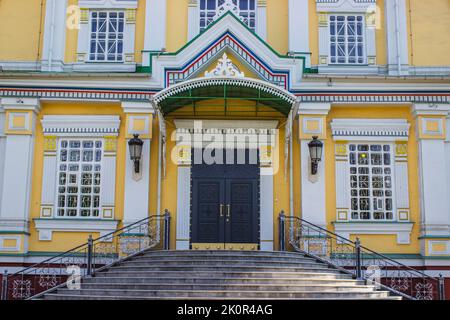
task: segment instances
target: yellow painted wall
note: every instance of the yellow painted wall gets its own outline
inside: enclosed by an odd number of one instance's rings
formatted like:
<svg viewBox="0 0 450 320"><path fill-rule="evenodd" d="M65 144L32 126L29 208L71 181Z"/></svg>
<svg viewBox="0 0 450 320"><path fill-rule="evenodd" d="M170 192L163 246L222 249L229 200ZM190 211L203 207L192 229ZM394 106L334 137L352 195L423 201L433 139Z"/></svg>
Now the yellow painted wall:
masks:
<svg viewBox="0 0 450 320"><path fill-rule="evenodd" d="M188 10L188 0L167 0L167 25L166 48L167 52L175 52L187 43Z"/></svg>
<svg viewBox="0 0 450 320"><path fill-rule="evenodd" d="M270 46L275 49L278 53L282 54L286 54L288 50L288 0L267 0L267 41Z"/></svg>
<svg viewBox="0 0 450 320"><path fill-rule="evenodd" d="M309 12L309 42L311 54L311 65L318 65L319 51L318 27L318 17L316 7L316 0L309 0L309 8L308 6Z"/></svg>
<svg viewBox="0 0 450 320"><path fill-rule="evenodd" d="M409 26L411 30L411 36L409 37L410 55L410 64L417 66L446 66L450 65L450 4L449 0L430 0L426 1L420 0L407 0L410 8Z"/></svg>
<svg viewBox="0 0 450 320"><path fill-rule="evenodd" d="M376 63L379 65L387 65L387 46L386 42L387 40L386 36L385 19L385 13L384 4L385 0L377 0L377 9L376 16L377 14L376 37L376 51L377 59Z"/></svg>
<svg viewBox="0 0 450 320"><path fill-rule="evenodd" d="M45 4L45 0L28 0L24 1L12 0L2 0L0 3L0 61L4 60L11 61L37 61L41 59L40 55L42 51L42 38L44 26Z"/></svg>
<svg viewBox="0 0 450 320"><path fill-rule="evenodd" d="M77 55L76 57L77 52L78 38L78 29L75 28L71 29L66 28L66 40L65 61L67 63L72 63L77 61ZM78 0L69 0L68 3L68 7L78 5ZM68 12L68 17L69 17L75 13L70 10Z"/></svg>
<svg viewBox="0 0 450 320"><path fill-rule="evenodd" d="M384 236L370 235L366 235L360 236L363 245L378 252L387 253L420 253L419 233L420 215L419 199L418 166L418 149L417 140L415 135L416 125L408 106L401 107L397 106L358 106L354 106L345 106L333 107L327 117L327 124L328 128L327 137L327 142L325 146L325 167L327 180L326 183L326 203L328 228L333 231L334 227L332 222L336 220L335 174L335 161L334 157L335 153L330 127L330 123L333 119L346 118L350 119L354 118L381 119L407 119L411 125L408 146L408 165L410 208L411 221L415 223L411 235L411 244L407 245L398 245L395 236L383 235Z"/></svg>
<svg viewBox="0 0 450 320"><path fill-rule="evenodd" d="M125 117L119 104L96 104L88 103L84 104L64 103L44 103L36 124L35 151L33 164L32 189L30 205L30 216L31 220L39 218L40 212L43 168L43 146L44 138L40 121L44 115L116 115L120 116L121 122L118 140L117 153L116 173L115 220L122 220L123 214L125 168L126 143L124 138L125 126ZM53 232L53 241L38 241L38 234L33 221L30 225L29 251L54 251L58 252L72 248L86 242L88 233L69 233ZM94 237L99 235L94 233Z"/></svg>

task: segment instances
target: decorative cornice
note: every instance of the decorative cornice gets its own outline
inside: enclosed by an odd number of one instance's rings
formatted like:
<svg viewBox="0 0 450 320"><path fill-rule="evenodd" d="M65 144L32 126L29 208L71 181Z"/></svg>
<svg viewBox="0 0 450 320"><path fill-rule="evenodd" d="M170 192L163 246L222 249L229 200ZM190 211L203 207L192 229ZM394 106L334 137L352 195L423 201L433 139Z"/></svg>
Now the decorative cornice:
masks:
<svg viewBox="0 0 450 320"><path fill-rule="evenodd" d="M119 134L120 118L117 116L72 116L50 115L44 117L41 121L44 134L61 136L92 135L96 136L111 135L115 136Z"/></svg>
<svg viewBox="0 0 450 320"><path fill-rule="evenodd" d="M334 119L331 123L332 135L335 140L351 140L360 137L395 138L401 140L407 139L409 135L409 130L410 126L406 120L400 119Z"/></svg>

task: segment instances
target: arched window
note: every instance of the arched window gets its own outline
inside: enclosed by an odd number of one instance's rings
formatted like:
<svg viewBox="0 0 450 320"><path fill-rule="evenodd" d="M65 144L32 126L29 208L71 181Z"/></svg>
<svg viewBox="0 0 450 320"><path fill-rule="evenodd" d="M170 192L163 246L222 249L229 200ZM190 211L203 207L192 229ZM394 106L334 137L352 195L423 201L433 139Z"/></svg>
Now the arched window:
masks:
<svg viewBox="0 0 450 320"><path fill-rule="evenodd" d="M245 23L251 30L255 31L256 27L256 0L200 0L200 31L204 30L213 22L228 11L231 11Z"/></svg>

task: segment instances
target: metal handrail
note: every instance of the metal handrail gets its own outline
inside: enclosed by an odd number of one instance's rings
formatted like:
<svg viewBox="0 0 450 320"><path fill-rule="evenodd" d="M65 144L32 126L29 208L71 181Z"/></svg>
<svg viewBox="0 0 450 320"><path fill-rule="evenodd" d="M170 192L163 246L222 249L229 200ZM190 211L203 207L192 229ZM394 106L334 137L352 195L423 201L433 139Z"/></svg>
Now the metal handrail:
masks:
<svg viewBox="0 0 450 320"><path fill-rule="evenodd" d="M66 278L74 276L74 280L78 281L84 276L91 276L97 271L113 265L123 260L147 250L155 248L161 243L163 250L170 250L170 212L166 209L163 215L152 215L116 230L94 239L90 235L87 242L64 252L27 267L10 275L5 271L2 280L2 286L0 294L0 300L15 299L28 299L60 287L66 284ZM61 268L70 265L80 269L80 274L62 274ZM126 232L138 229L138 232ZM163 221L163 228L161 231L161 221Z"/></svg>
<svg viewBox="0 0 450 320"><path fill-rule="evenodd" d="M358 238L355 242L331 231L295 216L286 216L282 210L279 217L280 250L286 250L286 236L289 240L289 243L294 250L301 252L353 276L358 279L372 281L384 289L388 290L397 295L410 299L445 299L444 282L442 275L438 278L430 276L422 272L366 247L362 246ZM380 279L376 282L371 276L378 273ZM370 261L374 264L364 266L364 262ZM385 276L381 278L381 272L385 272ZM369 271L374 273L369 275Z"/></svg>

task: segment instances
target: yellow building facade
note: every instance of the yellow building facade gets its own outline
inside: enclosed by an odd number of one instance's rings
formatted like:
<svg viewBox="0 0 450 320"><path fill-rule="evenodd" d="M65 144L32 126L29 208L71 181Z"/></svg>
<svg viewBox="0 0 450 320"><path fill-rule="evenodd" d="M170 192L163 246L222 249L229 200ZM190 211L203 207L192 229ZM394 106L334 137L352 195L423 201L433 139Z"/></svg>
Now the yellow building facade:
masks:
<svg viewBox="0 0 450 320"><path fill-rule="evenodd" d="M179 250L212 249L279 250L279 215L296 216L351 240L358 237L363 245L411 266L430 269L430 275L449 274L450 242L450 136L446 128L450 121L450 3L445 0L183 0L0 0L0 267L16 269L85 243L89 235L99 236L168 209L171 216L170 248ZM218 150L242 151L247 162L254 151L257 162L239 167L226 162ZM129 141L136 135L144 143L137 169L130 159ZM314 140L321 141L324 150L316 163L311 157L309 143Z"/></svg>

